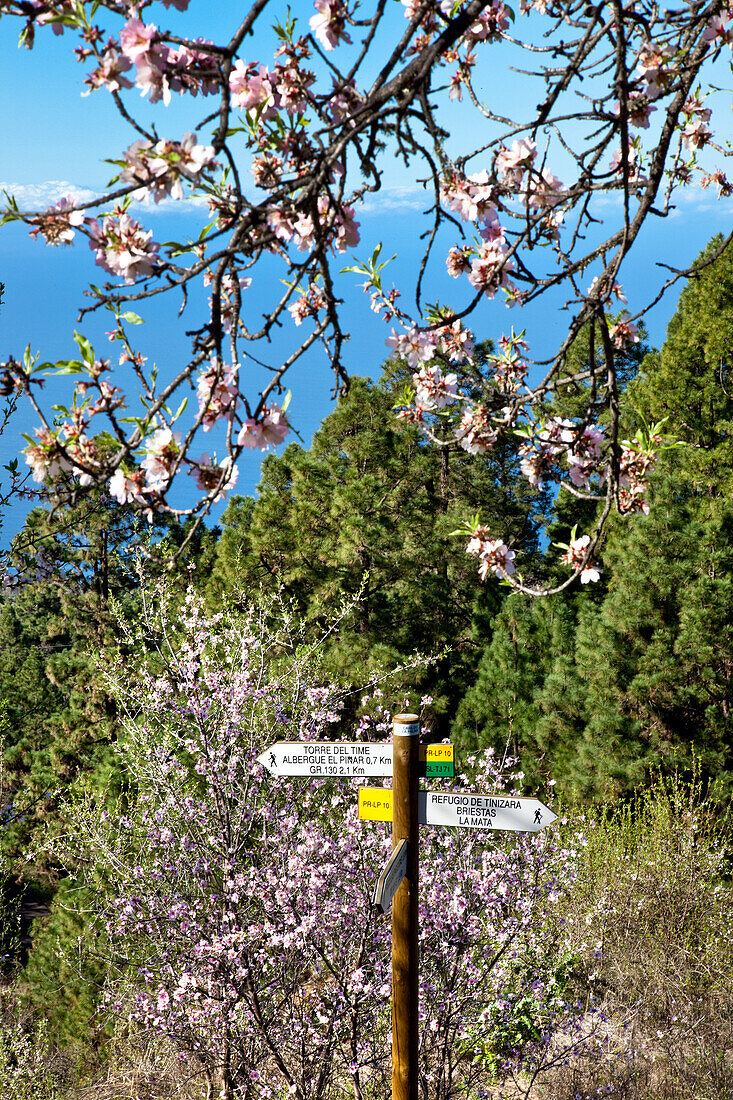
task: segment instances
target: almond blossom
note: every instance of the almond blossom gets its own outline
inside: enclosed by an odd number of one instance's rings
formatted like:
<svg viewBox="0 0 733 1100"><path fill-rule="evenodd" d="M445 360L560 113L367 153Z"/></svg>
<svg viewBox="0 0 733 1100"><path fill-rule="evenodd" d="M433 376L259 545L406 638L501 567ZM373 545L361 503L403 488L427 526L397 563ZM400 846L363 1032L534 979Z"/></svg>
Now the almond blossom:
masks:
<svg viewBox="0 0 733 1100"><path fill-rule="evenodd" d="M101 1010L157 1035L205 1066L227 1099L244 1091L251 1100L319 1100L308 1086L315 1078L326 1097L344 1090L359 1093L366 1079L377 1097L389 1091L390 925L371 905L374 881L392 846L385 823L357 821L355 783L315 779L274 780L257 761L276 734L294 741L331 740L344 716L344 693L317 674L319 648L282 601L209 615L191 590L174 601L165 589L158 600L144 602L140 630L161 652L153 674L131 628L122 623L125 655L108 671L120 720L115 749L129 785L93 816L74 803L72 825L58 847L63 866L80 866L85 886L105 878L108 891L90 890L98 950L110 960L129 959L130 965L105 967ZM589 1014L566 1003L552 978L557 966L557 940L546 919L548 907L573 880L573 853L553 842L552 833L504 836L491 830L427 830L421 835L420 1006L424 1042L420 1044L420 1076L443 1081L448 1094L477 1093L489 1076L481 1060L463 1056L467 1032L484 1046L499 1027L506 1035L526 1003L528 983L547 1046L580 1042L579 1016L588 1030ZM479 790L516 796L519 774L490 750L468 760ZM357 740L389 745L390 717L377 691L363 695ZM502 1053L505 1077L537 1064L540 1047L506 1039ZM468 779L442 780L439 789L464 797ZM455 1004L460 1002L462 1019L456 1028ZM293 644L283 647L283 625Z"/></svg>
<svg viewBox="0 0 733 1100"><path fill-rule="evenodd" d="M138 469L128 474L121 465L115 472L108 483L108 490L110 494L121 506L134 502L139 502L143 500L144 482L144 473Z"/></svg>
<svg viewBox="0 0 733 1100"><path fill-rule="evenodd" d="M409 366L416 367L423 363L429 362L434 358L437 338L432 332L425 332L414 328L405 333L397 333L393 327L390 337L385 340L386 345L392 349L390 359L404 358Z"/></svg>
<svg viewBox="0 0 733 1100"><path fill-rule="evenodd" d="M238 372L237 367L230 367L225 370L218 364L214 362L199 377L197 391L199 410L203 431L208 432L223 418L230 420L235 415L239 394L237 378Z"/></svg>
<svg viewBox="0 0 733 1100"><path fill-rule="evenodd" d="M500 39L509 26L509 14L504 4L499 0L491 0L489 7L480 12L475 22L470 25L465 37L466 44L469 48L480 42L492 42Z"/></svg>
<svg viewBox="0 0 733 1100"><path fill-rule="evenodd" d="M164 427L156 430L146 441L146 450L141 466L145 473L146 488L153 491L162 491L167 488L173 467L180 453L181 432L177 431L173 432L170 428Z"/></svg>
<svg viewBox="0 0 733 1100"><path fill-rule="evenodd" d="M463 413L459 425L455 430L455 434L462 448L470 454L484 454L494 446L498 437L498 431L490 422L486 409L482 406L466 407Z"/></svg>
<svg viewBox="0 0 733 1100"><path fill-rule="evenodd" d="M313 33L319 40L326 50L332 50L342 41L350 44L351 39L345 29L346 21L349 15L347 4L342 0L314 0L314 5L318 13L310 18L309 24Z"/></svg>
<svg viewBox="0 0 733 1100"><path fill-rule="evenodd" d="M436 330L440 343L440 348L450 361L456 363L465 363L471 361L475 345L472 333L457 320Z"/></svg>
<svg viewBox="0 0 733 1100"><path fill-rule="evenodd" d="M415 398L417 406L427 411L439 410L456 401L458 397L457 388L457 376L453 373L444 375L439 366L426 364L411 377L416 391Z"/></svg>
<svg viewBox="0 0 733 1100"><path fill-rule="evenodd" d="M733 26L729 25L730 12L725 12L718 15L713 16L703 34L703 40L712 44L718 47L722 45L733 45Z"/></svg>
<svg viewBox="0 0 733 1100"><path fill-rule="evenodd" d="M455 173L441 182L441 201L464 220L479 223L497 220L494 191L486 170L468 177Z"/></svg>
<svg viewBox="0 0 733 1100"><path fill-rule="evenodd" d="M319 311L326 309L326 299L321 289L317 284L311 283L306 291L302 291L294 302L289 305L288 309L296 326L301 325L306 318L317 318Z"/></svg>
<svg viewBox="0 0 733 1100"><path fill-rule="evenodd" d="M506 242L502 237L481 245L472 258L468 279L472 286L481 291L489 299L494 298L499 288L509 284L509 275L514 269L514 260L506 255L509 250Z"/></svg>
<svg viewBox="0 0 733 1100"><path fill-rule="evenodd" d="M530 139L513 140L510 150L502 144L499 148L495 160L495 169L506 186L514 188L521 186L526 172L533 164L536 157L536 143Z"/></svg>
<svg viewBox="0 0 733 1100"><path fill-rule="evenodd" d="M483 582L491 571L500 579L511 576L515 570L514 562L515 552L511 550L499 539L491 538L486 527L479 524L474 530L465 551L480 558L479 575Z"/></svg>
<svg viewBox="0 0 733 1100"><path fill-rule="evenodd" d="M138 223L127 214L122 212L119 217L107 216L100 223L96 218L89 221L90 239L90 246L96 253L96 263L111 274L122 277L126 283L133 283L139 278L153 274L158 263L159 244L152 240L152 231L144 231Z"/></svg>
<svg viewBox="0 0 733 1100"><path fill-rule="evenodd" d="M640 339L638 328L630 319L629 314L625 312L620 315L620 318L609 327L609 335L613 344L618 350L623 350L630 343L638 343Z"/></svg>
<svg viewBox="0 0 733 1100"><path fill-rule="evenodd" d="M55 480L61 473L69 470L69 464L59 449L55 438L49 430L44 428L33 430L39 441L36 445L29 440L29 446L24 449L27 464L31 469L33 480L39 483L43 483L47 480Z"/></svg>
<svg viewBox="0 0 733 1100"><path fill-rule="evenodd" d="M123 54L132 62L136 62L143 56L151 50L155 36L158 28L153 24L145 25L139 17L135 16L128 20L120 32L119 38Z"/></svg>
<svg viewBox="0 0 733 1100"><path fill-rule="evenodd" d="M36 220L35 228L31 232L30 236L37 237L39 233L43 235L47 244L53 246L70 244L75 236L75 230L83 225L85 220L83 211L74 209L75 202L73 196L67 195L62 197L43 215Z"/></svg>
<svg viewBox="0 0 733 1100"><path fill-rule="evenodd" d="M86 77L85 82L90 88L81 94L87 97L92 91L103 87L112 92L117 92L133 86L133 82L123 75L133 67L130 59L110 45L104 52L100 64Z"/></svg>
<svg viewBox="0 0 733 1100"><path fill-rule="evenodd" d="M581 583L597 582L600 578L601 571L589 561L586 561L588 547L590 543L590 536L585 534L578 537L572 537L562 557L563 563L569 565L579 573Z"/></svg>
<svg viewBox="0 0 733 1100"><path fill-rule="evenodd" d="M275 447L282 443L290 429L280 404L274 403L264 407L259 419L252 417L247 418L244 422L237 438L237 445L249 449L267 450L270 446Z"/></svg>
<svg viewBox="0 0 733 1100"><path fill-rule="evenodd" d="M214 503L221 502L237 483L239 470L230 457L219 463L207 453L203 453L198 460L192 465L191 472L195 479L198 488L207 493L217 490L213 498Z"/></svg>
<svg viewBox="0 0 733 1100"><path fill-rule="evenodd" d="M232 106L246 110L262 108L263 112L261 118L275 117L273 86L271 75L264 64L248 63L241 59L237 59L229 76L229 82Z"/></svg>
<svg viewBox="0 0 733 1100"><path fill-rule="evenodd" d="M184 196L181 177L194 183L204 170L214 168L216 164L213 147L199 144L196 134L188 131L180 142L163 140L154 144L147 140L135 141L126 151L125 156L128 166L119 174L120 183L145 185L137 195L151 194L156 203L169 196L179 201Z"/></svg>
<svg viewBox="0 0 733 1100"><path fill-rule="evenodd" d="M606 443L592 423L615 389L611 351L625 351L640 338L629 314L603 316L615 294L624 302L617 279L646 217L673 208L676 190L696 178L725 197L732 189L723 171L707 162L710 147L725 153L729 139L713 135L711 71L733 33L730 11L703 10L702 0L661 8L646 0L614 12L578 5L569 24L552 0L522 0L517 15L500 0L470 6L451 0L402 0L406 20L394 19L393 4L319 0L306 13L294 4L268 37L263 28L273 4L247 4L217 44L185 34L195 26L187 17L171 27L145 21L153 3L13 0L5 16L20 16L26 46L47 27L79 31L76 56L90 65L82 90L104 89L132 134L109 193L84 204L97 213L87 221L67 195L50 211L20 210L11 199L0 221L22 221L50 243L68 244L76 231L87 235L99 266L116 279L91 289L92 309L109 309L119 320L114 337L152 415L160 394L184 411L181 389L194 380L199 398L172 461L161 461L140 436L133 417L115 415L127 398L114 385L105 391L94 373L96 358L83 342L83 382L71 384L87 412L70 434L59 432L55 411L42 421L55 442L33 441L35 466L77 493L79 480L112 484L123 497L135 490L127 473L114 474L95 456L89 419L101 415L124 455L142 457L146 506L169 508L157 486L197 465L186 456L195 434L219 425L228 432L228 453L238 447L266 449L288 432L282 409L240 391L235 371L210 365L251 360L283 373L319 339L340 379L344 379L347 302L339 277L347 271L361 275L370 308L392 328L387 345L416 375L399 418L414 422L439 444L481 455L497 440L521 435L520 468L537 488L551 480L579 496L605 485L606 501L625 511L645 510L644 461L620 448L612 416ZM412 295L384 285L379 248L342 269L333 257L360 248L359 205L382 202L395 154L406 182L424 189L415 218L415 239L424 242ZM536 372L519 346L476 356L466 318L489 299L522 311L546 292L559 294L568 323ZM178 291L189 315L190 356L164 379L122 330L140 322L130 305L170 290ZM180 199L186 194L202 207L200 224L163 249L129 211L132 198ZM590 406L568 425L543 421L568 379L565 371L590 324L611 330L573 394L588 393ZM162 108L175 95L218 97L211 109L204 105L182 139L172 136ZM2 387L26 393L37 380L25 362L9 370ZM240 316L243 291L260 263L257 309ZM451 305L430 301L442 284L442 264L458 284ZM149 102L136 105L120 96L133 82ZM208 471L192 512L209 509ZM460 97L467 124L456 129L451 118ZM586 270L601 280L586 295L580 288ZM502 89L501 74L509 64L517 85ZM61 445L76 476L54 458ZM166 0L165 7L185 11L187 0ZM347 49L352 26L360 31L355 49Z"/></svg>

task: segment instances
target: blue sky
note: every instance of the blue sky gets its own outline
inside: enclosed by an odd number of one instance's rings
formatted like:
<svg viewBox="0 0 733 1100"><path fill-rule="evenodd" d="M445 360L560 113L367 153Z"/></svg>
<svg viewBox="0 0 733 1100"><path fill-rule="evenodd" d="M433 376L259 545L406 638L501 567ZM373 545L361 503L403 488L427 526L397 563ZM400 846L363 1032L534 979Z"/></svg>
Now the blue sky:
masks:
<svg viewBox="0 0 733 1100"><path fill-rule="evenodd" d="M113 171L103 158L118 156L133 138L105 93L81 97L87 64L77 64L71 52L71 37L40 33L34 51L16 49L18 23L1 19L0 36L4 76L0 90L0 111L5 123L0 156L0 183L13 190L24 208L43 208L70 189L81 195L102 189ZM19 356L27 343L46 361L74 355L73 332L85 285L100 276L85 240L75 246L55 249L30 239L26 227L11 225L0 231L0 280L5 283L5 299L0 311L0 353ZM660 280L659 262L682 268L692 260L713 233L730 231L730 206L710 193L689 189L669 218L651 220L622 278L632 312L636 301L647 300L650 285ZM357 254L365 257L379 240L384 243L384 255L398 254L387 280L405 285L419 258L418 215L425 202L421 189L396 162L388 168L384 190L360 216L362 241ZM525 327L534 357L548 356L561 341L569 318L557 293L518 315L498 301L482 304L472 322L477 337L497 336L512 326ZM177 317L179 302L168 298L139 309L147 324L136 331L142 351L165 372L189 358L185 329L200 323L205 292L192 300L182 320ZM345 321L352 334L344 359L353 374L376 374L386 354L386 328L371 311L355 280L345 287ZM293 395L289 415L306 444L329 409L332 379L323 353L313 352L287 376ZM171 240L198 231L200 212L186 204L145 209L141 216L159 241ZM168 110L150 109L134 89L129 95L131 105L178 137L203 114L201 102L174 98ZM195 0L187 17L164 11L160 22L186 30L199 10L210 25L196 25L196 33L226 39L231 28L231 5L222 2L199 5ZM20 431L30 431L36 422L29 410L22 410L0 441L0 466L18 453ZM680 288L675 288L647 319L652 344L660 344ZM116 353L103 334L110 325L97 313L82 326L102 357ZM426 299L456 303L456 284L440 271L426 289ZM252 454L240 462L239 492L255 491L261 455ZM5 521L5 538L20 526L25 508L20 504ZM259 294L255 283L247 301L256 312ZM452 117L459 132L465 115L457 107ZM293 9L310 15L312 5L297 3ZM259 41L251 46L253 58L266 49ZM278 343L271 348L272 362L278 362ZM608 201L608 217L613 218L614 204Z"/></svg>

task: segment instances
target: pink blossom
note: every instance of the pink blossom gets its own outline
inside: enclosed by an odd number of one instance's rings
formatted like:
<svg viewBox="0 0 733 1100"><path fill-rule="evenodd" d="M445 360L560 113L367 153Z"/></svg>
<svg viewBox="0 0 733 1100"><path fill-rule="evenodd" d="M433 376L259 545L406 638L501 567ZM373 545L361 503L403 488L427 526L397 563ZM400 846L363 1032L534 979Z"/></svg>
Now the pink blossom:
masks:
<svg viewBox="0 0 733 1100"><path fill-rule="evenodd" d="M199 407L199 414L204 431L208 432L221 418L230 419L234 416L239 395L237 380L237 367L224 370L213 363L207 371L199 376L197 391Z"/></svg>
<svg viewBox="0 0 733 1100"><path fill-rule="evenodd" d="M33 429L39 440L38 444L29 443L24 452L27 464L31 468L33 480L42 484L47 479L56 480L62 472L69 469L69 463L59 450L54 436L45 428Z"/></svg>
<svg viewBox="0 0 733 1100"><path fill-rule="evenodd" d="M207 453L203 453L197 462L193 464L191 472L195 478L197 487L208 494L217 490L213 498L213 503L218 503L234 488L238 480L238 469L231 458L227 458L220 464Z"/></svg>
<svg viewBox="0 0 733 1100"><path fill-rule="evenodd" d="M469 28L465 36L466 43L471 46L478 42L491 42L500 39L509 26L509 16L505 5L499 0L491 0L490 5L479 14L476 20Z"/></svg>
<svg viewBox="0 0 733 1100"><path fill-rule="evenodd" d="M450 250L446 259L446 265L448 273L451 277L456 278L462 274L470 271L471 263L471 248L454 246Z"/></svg>
<svg viewBox="0 0 733 1100"><path fill-rule="evenodd" d="M618 320L609 327L609 335L614 346L619 350L623 350L628 343L638 343L640 339L638 328L630 319L628 313L622 313Z"/></svg>
<svg viewBox="0 0 733 1100"><path fill-rule="evenodd" d="M103 219L101 223L96 219L90 220L90 247L96 251L96 263L111 274L121 276L128 284L153 273L159 261L158 256L159 244L152 240L152 231L144 231L128 214L123 214L118 218L110 216Z"/></svg>
<svg viewBox="0 0 733 1100"><path fill-rule="evenodd" d="M457 378L453 373L444 375L439 366L426 364L415 373L412 378L416 393L415 400L418 407L427 411L441 409L454 402L458 399Z"/></svg>
<svg viewBox="0 0 733 1100"><path fill-rule="evenodd" d="M317 318L318 312L326 308L326 301L322 291L316 284L310 283L307 292L303 291L295 301L287 307L297 327L308 317Z"/></svg>
<svg viewBox="0 0 733 1100"><path fill-rule="evenodd" d="M724 44L730 45L733 40L733 28L727 25L730 17L728 11L726 13L714 16L703 33L702 40L713 44L718 47Z"/></svg>
<svg viewBox="0 0 733 1100"><path fill-rule="evenodd" d="M85 82L90 88L81 94L86 97L94 90L104 87L111 92L118 92L123 89L132 87L132 81L121 74L130 70L132 66L131 61L126 57L119 54L115 48L108 47L105 51L100 64L85 78Z"/></svg>
<svg viewBox="0 0 733 1100"><path fill-rule="evenodd" d="M250 449L266 450L270 446L275 447L282 443L290 428L280 405L274 403L263 408L259 421L250 416L244 423L237 438L237 445Z"/></svg>
<svg viewBox="0 0 733 1100"><path fill-rule="evenodd" d="M232 106L246 110L264 107L263 118L275 116L273 88L271 75L264 64L258 66L254 63L247 63L241 59L237 59L229 77L229 81Z"/></svg>
<svg viewBox="0 0 733 1100"><path fill-rule="evenodd" d="M706 188L712 184L718 185L718 197L729 197L733 192L733 186L727 179L726 175L720 168L716 168L713 172L701 178L700 182L701 188Z"/></svg>
<svg viewBox="0 0 733 1100"><path fill-rule="evenodd" d="M496 220L494 193L487 172L483 171L466 178L455 172L441 183L441 201L465 221L480 222Z"/></svg>
<svg viewBox="0 0 733 1100"><path fill-rule="evenodd" d="M109 494L122 505L142 500L142 480L141 471L135 471L128 475L120 465L115 472L108 483Z"/></svg>
<svg viewBox="0 0 733 1100"><path fill-rule="evenodd" d="M273 153L266 152L253 158L251 169L255 183L258 187L269 189L279 186L283 167L283 159Z"/></svg>
<svg viewBox="0 0 733 1100"><path fill-rule="evenodd" d="M43 235L48 245L56 246L62 244L68 244L73 241L76 229L83 225L85 220L83 211L74 209L74 198L70 194L61 198L34 222L35 226L30 235L36 237L39 233Z"/></svg>
<svg viewBox="0 0 733 1100"><path fill-rule="evenodd" d="M712 136L712 132L703 119L699 117L693 117L687 121L682 131L682 142L689 150L694 151L704 147L710 140Z"/></svg>
<svg viewBox="0 0 733 1100"><path fill-rule="evenodd" d="M513 187L521 186L526 170L530 168L534 162L536 155L536 143L530 139L520 139L512 142L511 150L501 144L495 159L495 168L505 185Z"/></svg>
<svg viewBox="0 0 733 1100"><path fill-rule="evenodd" d="M576 538L572 538L562 557L562 561L580 573L581 583L596 582L600 579L601 570L589 561L584 561L590 541L590 536L586 534Z"/></svg>
<svg viewBox="0 0 733 1100"><path fill-rule="evenodd" d="M315 226L311 216L303 212L299 212L292 223L293 235L293 240L296 246L299 251L309 251L314 247L315 241Z"/></svg>
<svg viewBox="0 0 733 1100"><path fill-rule="evenodd" d="M326 50L331 51L342 41L349 43L352 41L345 28L348 15L348 9L344 0L315 0L314 5L318 13L310 18L309 23L312 32L319 40Z"/></svg>
<svg viewBox="0 0 733 1100"><path fill-rule="evenodd" d="M564 184L547 169L543 169L538 176L532 175L529 180L527 189L529 206L533 209L551 208L564 201Z"/></svg>
<svg viewBox="0 0 733 1100"><path fill-rule="evenodd" d="M463 98L462 87L465 78L461 69L457 69L452 75L451 78L449 96L450 99L455 101L462 102Z"/></svg>
<svg viewBox="0 0 733 1100"><path fill-rule="evenodd" d="M637 62L639 71L647 86L646 93L650 99L656 98L665 88L672 78L677 67L673 61L673 50L669 44L652 40L648 40L640 51Z"/></svg>
<svg viewBox="0 0 733 1100"><path fill-rule="evenodd" d="M489 573L493 572L498 578L510 577L515 571L514 560L515 552L511 550L499 539L494 539L489 536L488 531L484 526L479 525L474 530L465 551L480 558L479 575L481 580L485 580Z"/></svg>
<svg viewBox="0 0 733 1100"><path fill-rule="evenodd" d="M315 80L315 74L299 65L291 64L285 66L277 65L272 75L273 88L275 93L275 104L278 109L285 110L290 114L300 114L305 110L308 100L308 89Z"/></svg>
<svg viewBox="0 0 733 1100"><path fill-rule="evenodd" d="M627 147L627 166L628 178L631 183L642 184L644 180L640 173L640 158L636 147L632 144ZM611 158L610 165L611 170L616 173L619 177L623 177L624 173L623 149L619 148L614 153Z"/></svg>
<svg viewBox="0 0 733 1100"><path fill-rule="evenodd" d="M649 124L650 114L658 109L650 103L648 95L644 92L636 90L629 93L627 104L628 121L633 126L638 128L649 129ZM620 104L617 102L614 109L615 115L620 115Z"/></svg>
<svg viewBox="0 0 733 1100"><path fill-rule="evenodd" d="M157 429L146 441L146 453L140 465L145 472L147 488L154 491L161 491L166 488L173 467L180 452L180 431L172 432L168 427Z"/></svg>
<svg viewBox="0 0 733 1100"><path fill-rule="evenodd" d="M294 226L290 215L280 208L274 207L268 209L267 218L268 225L272 230L276 238L285 243L289 242L293 238L294 232Z"/></svg>
<svg viewBox="0 0 733 1100"><path fill-rule="evenodd" d="M188 131L180 142L165 140L158 141L155 145L147 140L135 141L126 151L125 156L128 166L120 174L120 182L124 184L140 183L145 185L141 193L151 192L156 203L168 196L178 200L183 198L182 178L195 182L204 170L216 166L213 147L199 144L195 134Z"/></svg>
<svg viewBox="0 0 733 1100"><path fill-rule="evenodd" d="M146 25L137 17L133 17L125 24L120 32L120 42L123 54L131 61L135 62L149 52L152 46L152 41L157 31L157 27L153 24Z"/></svg>
<svg viewBox="0 0 733 1100"><path fill-rule="evenodd" d="M136 85L141 91L141 96L149 95L149 100L151 104L161 101L167 106L171 99L171 82L168 62L171 52L167 47L158 44L146 53L139 56L136 63Z"/></svg>
<svg viewBox="0 0 733 1100"><path fill-rule="evenodd" d="M462 448L470 454L484 454L494 446L498 437L498 431L491 423L486 410L482 405L464 409L459 426L455 430L455 434Z"/></svg>
<svg viewBox="0 0 733 1100"><path fill-rule="evenodd" d="M354 217L354 208L343 204L339 209L334 218L334 226L335 234L332 240L332 247L334 252L339 253L345 252L348 248L355 248L360 242L359 224Z"/></svg>
<svg viewBox="0 0 733 1100"><path fill-rule="evenodd" d="M514 269L513 260L507 258L508 247L503 238L498 238L482 245L472 260L468 280L477 289L483 291L487 298L493 298L500 286L507 285L509 273Z"/></svg>
<svg viewBox="0 0 733 1100"><path fill-rule="evenodd" d="M431 332L422 332L414 328L403 334L397 333L393 327L390 335L385 342L387 346L393 349L390 358L405 358L409 366L417 367L422 363L428 362L434 358L436 342L436 338Z"/></svg>
<svg viewBox="0 0 733 1100"><path fill-rule="evenodd" d="M462 325L461 321L457 320L448 325L435 330L440 342L440 348L450 361L458 363L471 361L475 345L471 332Z"/></svg>

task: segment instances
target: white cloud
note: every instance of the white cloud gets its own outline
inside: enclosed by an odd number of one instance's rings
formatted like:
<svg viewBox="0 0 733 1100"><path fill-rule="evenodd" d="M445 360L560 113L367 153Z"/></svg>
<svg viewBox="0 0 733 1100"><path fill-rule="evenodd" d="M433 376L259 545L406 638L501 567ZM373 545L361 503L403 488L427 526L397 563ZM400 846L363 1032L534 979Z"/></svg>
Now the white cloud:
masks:
<svg viewBox="0 0 733 1100"><path fill-rule="evenodd" d="M430 193L421 186L413 185L383 187L379 192L365 196L364 204L359 206L359 211L366 216L388 212L411 211L424 211L430 204Z"/></svg>
<svg viewBox="0 0 733 1100"><path fill-rule="evenodd" d="M671 196L669 218L677 218L687 213L706 214L723 217L730 217L730 212L725 198L718 198L718 186L712 185L706 189L701 187L697 182L691 185L677 187ZM621 191L600 193L593 200L597 208L621 210L623 202ZM664 193L660 190L656 206L661 209L664 199ZM634 213L636 207L632 199L631 213Z"/></svg>
<svg viewBox="0 0 733 1100"><path fill-rule="evenodd" d="M156 203L150 196L138 201L133 202L132 206L137 210L146 213L169 212L173 211L185 213L199 210L208 206L208 200L205 195L198 194L189 196L183 200L179 200L167 197Z"/></svg>
<svg viewBox="0 0 733 1100"><path fill-rule="evenodd" d="M21 211L42 211L47 209L64 196L70 196L75 203L83 203L92 201L103 193L79 186L68 181L45 181L35 184L21 184L0 181L0 192L4 191L15 198ZM176 211L185 213L199 210L207 205L207 198L198 194L183 201L167 198L158 203L150 199L132 203L133 208L146 214ZM0 197L0 207L5 204Z"/></svg>
<svg viewBox="0 0 733 1100"><path fill-rule="evenodd" d="M0 190L4 191L15 198L21 210L35 211L45 210L63 196L69 195L77 203L88 202L96 197L96 192L89 189L80 187L67 181L46 181L35 184L19 184L0 181Z"/></svg>

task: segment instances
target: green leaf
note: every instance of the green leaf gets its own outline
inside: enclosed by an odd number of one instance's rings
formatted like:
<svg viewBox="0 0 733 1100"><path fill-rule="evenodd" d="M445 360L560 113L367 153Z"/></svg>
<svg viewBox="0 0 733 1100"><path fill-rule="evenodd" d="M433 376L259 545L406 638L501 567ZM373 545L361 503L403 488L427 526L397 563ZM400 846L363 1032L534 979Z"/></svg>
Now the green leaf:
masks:
<svg viewBox="0 0 733 1100"><path fill-rule="evenodd" d="M178 408L171 418L173 422L177 420L182 414L185 410L187 406L188 402L188 396L185 396L181 402Z"/></svg>
<svg viewBox="0 0 733 1100"><path fill-rule="evenodd" d="M54 375L70 375L83 373L87 373L84 362L76 360L61 360L54 364L49 365L49 369L44 371L45 374Z"/></svg>
<svg viewBox="0 0 733 1100"><path fill-rule="evenodd" d="M80 350L83 360L90 365L93 365L95 358L93 347L89 340L80 333L74 331L74 339Z"/></svg>
<svg viewBox="0 0 733 1100"><path fill-rule="evenodd" d="M120 315L120 319L130 324L137 325L144 324L143 319L136 313L132 311L126 311Z"/></svg>

